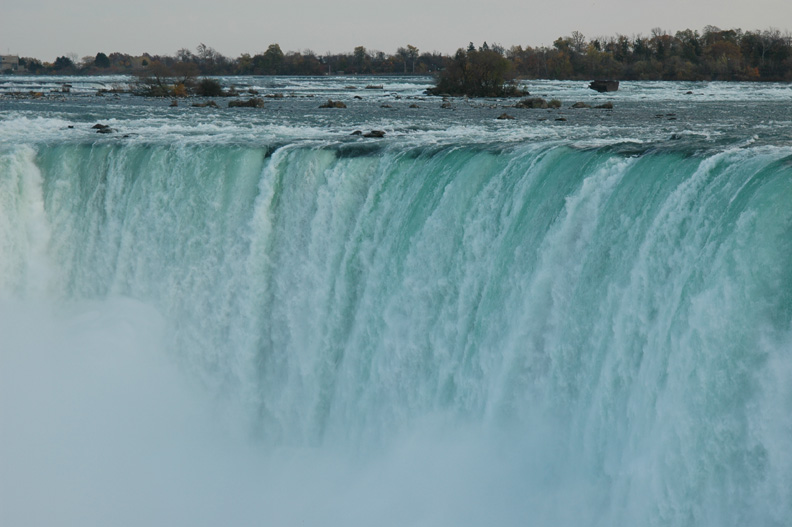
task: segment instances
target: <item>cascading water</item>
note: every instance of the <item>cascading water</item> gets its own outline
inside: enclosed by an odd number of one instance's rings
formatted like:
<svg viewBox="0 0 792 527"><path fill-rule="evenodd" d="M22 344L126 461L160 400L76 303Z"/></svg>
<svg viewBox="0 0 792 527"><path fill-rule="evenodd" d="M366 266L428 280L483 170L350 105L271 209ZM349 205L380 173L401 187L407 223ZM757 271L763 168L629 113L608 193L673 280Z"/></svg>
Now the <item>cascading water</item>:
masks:
<svg viewBox="0 0 792 527"><path fill-rule="evenodd" d="M789 526L792 520L792 134L788 83L621 83L618 93L598 94L576 82L528 81L525 89L564 101L560 110L509 110L515 120L495 120L512 101L424 100L412 108L431 78L237 78L221 80L271 95L262 108L198 108L124 95L93 97L97 81L112 86L127 78L7 77L0 92L0 525L113 526L233 525L384 526ZM568 108L573 100L614 103L613 111ZM319 99L345 100L348 109L319 109ZM352 130L385 130L384 140L349 135ZM92 127L99 120L116 132L99 136ZM74 79L72 94L47 93ZM25 98L25 92L40 84L43 97Z"/></svg>
<svg viewBox="0 0 792 527"><path fill-rule="evenodd" d="M736 148L705 156L676 151L621 152L617 147L583 149L542 143L511 147L447 146L360 148L354 145L286 145L276 149L236 146L77 144L7 147L0 154L0 306L7 349L3 356L4 423L3 490L10 520L22 520L38 492L60 495L42 521L82 524L291 524L479 525L786 525L792 518L792 355L792 153L783 147ZM245 422L242 438L219 432L209 422L222 414L224 422ZM178 370L196 373L216 399L212 401ZM51 434L48 459L27 442ZM138 508L123 499L139 491Z"/></svg>

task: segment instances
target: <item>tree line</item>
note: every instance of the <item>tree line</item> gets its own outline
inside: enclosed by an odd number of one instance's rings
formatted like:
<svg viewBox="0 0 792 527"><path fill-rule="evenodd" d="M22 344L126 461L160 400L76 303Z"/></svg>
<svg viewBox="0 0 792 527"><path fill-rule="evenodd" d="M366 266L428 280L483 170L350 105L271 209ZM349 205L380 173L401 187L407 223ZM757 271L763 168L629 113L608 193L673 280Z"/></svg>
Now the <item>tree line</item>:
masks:
<svg viewBox="0 0 792 527"><path fill-rule="evenodd" d="M651 35L600 37L588 39L578 32L556 39L551 46L533 47L489 45L485 42L477 48L472 43L449 57L438 52L426 53L411 45L398 48L396 53L388 54L358 46L348 53L327 53L320 55L309 50L284 53L278 44L271 44L265 51L252 55L245 53L232 59L201 43L194 51L182 48L174 55L150 55L133 56L121 53L101 53L80 59L75 56L60 56L52 63L44 63L34 58L20 58L20 65L33 74L140 74L153 70L168 71L170 76L193 75L238 75L431 74L451 69L463 84L468 72L476 70L484 77L485 91L500 79L531 78L566 80L605 78L628 80L657 80L792 81L792 35L775 29L747 31L706 26L702 32L688 29L671 34L659 29L652 30Z"/></svg>

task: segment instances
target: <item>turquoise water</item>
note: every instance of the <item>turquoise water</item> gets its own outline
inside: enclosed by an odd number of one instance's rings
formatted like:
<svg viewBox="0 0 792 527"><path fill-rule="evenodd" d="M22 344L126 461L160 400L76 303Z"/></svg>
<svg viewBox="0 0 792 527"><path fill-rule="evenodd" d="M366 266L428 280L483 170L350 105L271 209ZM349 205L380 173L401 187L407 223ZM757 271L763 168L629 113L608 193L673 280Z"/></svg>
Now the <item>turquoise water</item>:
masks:
<svg viewBox="0 0 792 527"><path fill-rule="evenodd" d="M376 94L324 86L326 91L360 105L329 114L305 96L258 111L169 109L166 102L119 98L111 103L76 94L64 100L0 100L0 334L7 335L2 352L2 514L8 524L138 524L419 525L788 525L792 519L792 152L789 98L784 85L746 85L752 108L732 102L731 85L694 85L710 99L682 103L691 83L636 83L614 96L615 110L519 111L517 122L493 120L509 101L454 101L450 112L428 98L420 115L406 113L425 82L419 79ZM547 83L539 88L565 90L581 100L603 97L567 83ZM383 141L347 136L352 128L388 130ZM98 136L87 126L101 119L119 129L116 135ZM44 499L53 505L45 511L29 506ZM397 108L378 108L382 96Z"/></svg>

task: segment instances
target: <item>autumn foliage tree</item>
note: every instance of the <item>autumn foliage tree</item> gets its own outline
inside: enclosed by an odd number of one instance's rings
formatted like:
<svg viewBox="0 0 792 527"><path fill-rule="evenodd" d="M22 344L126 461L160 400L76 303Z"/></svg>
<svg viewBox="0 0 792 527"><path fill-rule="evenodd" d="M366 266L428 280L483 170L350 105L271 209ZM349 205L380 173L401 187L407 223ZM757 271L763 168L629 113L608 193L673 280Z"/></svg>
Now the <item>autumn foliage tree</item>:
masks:
<svg viewBox="0 0 792 527"><path fill-rule="evenodd" d="M620 35L587 39L580 31L558 38L548 47L513 46L507 50L496 44L476 47L472 44L451 56L436 53L422 53L414 46L399 47L393 55L359 46L351 52L316 54L309 50L284 53L278 44L271 44L265 51L252 56L246 53L233 60L202 43L194 52L182 48L173 56L148 55L134 56L122 53L98 53L94 60L84 59L80 64L69 54L57 58L54 64L44 64L33 58L20 58L20 65L32 74L132 74L158 80L147 68L158 62L171 70L169 83L183 83L188 89L196 75L310 75L363 73L368 74L421 74L441 72L436 92L475 95L507 95L516 91L510 81L513 77L576 80L607 78L627 80L655 80L792 81L792 34L775 29L747 31L706 26L702 32L687 29L671 34L659 28L652 29L651 35Z"/></svg>

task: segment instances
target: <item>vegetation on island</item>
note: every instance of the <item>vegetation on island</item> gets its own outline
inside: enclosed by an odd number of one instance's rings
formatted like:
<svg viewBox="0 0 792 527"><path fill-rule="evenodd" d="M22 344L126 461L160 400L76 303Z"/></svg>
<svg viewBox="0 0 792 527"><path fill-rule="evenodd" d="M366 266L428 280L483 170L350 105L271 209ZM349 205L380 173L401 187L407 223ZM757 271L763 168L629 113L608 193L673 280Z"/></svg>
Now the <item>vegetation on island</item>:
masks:
<svg viewBox="0 0 792 527"><path fill-rule="evenodd" d="M471 43L467 50L459 49L439 75L437 85L429 90L430 94L440 95L445 94L454 96L463 95L474 97L502 97L523 95L512 81L515 77L513 63L505 57L503 53L490 49L486 42L478 49Z"/></svg>
<svg viewBox="0 0 792 527"><path fill-rule="evenodd" d="M370 74L376 75L433 74L437 75L437 85L431 92L441 94L479 96L503 96L520 95L514 79L588 80L592 79L721 81L792 81L792 34L774 29L747 31L706 26L702 33L688 29L671 34L659 29L653 29L650 35L600 37L588 39L578 32L556 39L551 47L500 46L483 44L477 48L472 44L451 56L424 52L409 44L390 55L358 46L349 53L328 53L319 55L309 50L284 53L278 44L271 44L263 52L253 55L245 53L234 59L226 57L205 44L200 44L194 52L183 48L173 56L144 55L136 56L120 53L100 53L80 59L73 55L60 56L50 64L34 58L21 58L16 73L73 75L128 74L136 75L141 79L139 93L154 96L176 96L192 93L214 97L222 92L219 84L206 79L198 81L198 76L235 75L295 75Z"/></svg>

